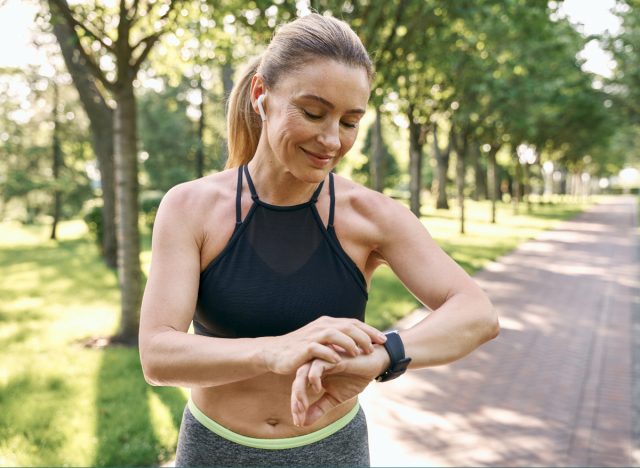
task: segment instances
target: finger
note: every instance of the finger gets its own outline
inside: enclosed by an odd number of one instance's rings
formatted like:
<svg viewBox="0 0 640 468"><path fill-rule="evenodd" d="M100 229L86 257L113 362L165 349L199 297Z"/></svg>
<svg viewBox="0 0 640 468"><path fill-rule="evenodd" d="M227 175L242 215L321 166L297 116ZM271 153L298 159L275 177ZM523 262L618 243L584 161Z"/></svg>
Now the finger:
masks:
<svg viewBox="0 0 640 468"><path fill-rule="evenodd" d="M292 384L291 399L291 409L294 425L299 426L303 424L303 418L308 406L308 402L306 392L308 373L311 367L311 363L306 363L297 370L296 376Z"/></svg>
<svg viewBox="0 0 640 468"><path fill-rule="evenodd" d="M322 384L322 377L325 371L335 366L321 360L314 360L312 364L308 373L308 380L312 387L316 393L320 393L324 390Z"/></svg>
<svg viewBox="0 0 640 468"><path fill-rule="evenodd" d="M317 342L312 342L308 344L307 355L307 360L311 361L314 359L321 359L331 363L336 363L340 362L341 358L338 352L329 346L327 346Z"/></svg>
<svg viewBox="0 0 640 468"><path fill-rule="evenodd" d="M326 392L322 397L307 410L305 416L305 425L311 425L321 418L326 413L340 404L338 400Z"/></svg>
<svg viewBox="0 0 640 468"><path fill-rule="evenodd" d="M374 348L373 349L372 338L368 334L357 325L352 325L343 331L351 337L359 348L363 352L368 354L373 352Z"/></svg>
<svg viewBox="0 0 640 468"><path fill-rule="evenodd" d="M370 337L372 343L383 344L387 339L386 335L374 327L363 322L355 319L355 325L364 332Z"/></svg>
<svg viewBox="0 0 640 468"><path fill-rule="evenodd" d="M322 334L318 340L327 345L336 345L344 349L346 353L354 357L359 355L359 348L357 343L351 336L340 329L334 328L329 328L322 330Z"/></svg>
<svg viewBox="0 0 640 468"><path fill-rule="evenodd" d="M346 335L353 339L357 346L366 352L373 352L373 348L372 344L383 344L386 340L386 336L374 327L356 319L335 318L333 323L326 323L325 326L329 325L329 329L335 328L342 332ZM349 347L344 347L343 347L351 352L352 355L357 355L350 351Z"/></svg>
<svg viewBox="0 0 640 468"><path fill-rule="evenodd" d="M329 344L326 346L328 346L340 354L341 353L346 354L347 352L345 349L337 345L333 344Z"/></svg>

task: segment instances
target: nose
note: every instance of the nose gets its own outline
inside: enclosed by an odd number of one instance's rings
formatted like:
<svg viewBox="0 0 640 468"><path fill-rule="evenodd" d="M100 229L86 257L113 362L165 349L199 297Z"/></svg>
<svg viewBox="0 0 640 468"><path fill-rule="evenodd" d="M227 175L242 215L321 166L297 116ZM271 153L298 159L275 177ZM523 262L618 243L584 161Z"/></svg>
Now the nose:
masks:
<svg viewBox="0 0 640 468"><path fill-rule="evenodd" d="M327 153L333 154L337 152L341 147L340 136L340 125L339 121L335 122L328 122L324 127L322 131L317 138L318 142L323 146Z"/></svg>

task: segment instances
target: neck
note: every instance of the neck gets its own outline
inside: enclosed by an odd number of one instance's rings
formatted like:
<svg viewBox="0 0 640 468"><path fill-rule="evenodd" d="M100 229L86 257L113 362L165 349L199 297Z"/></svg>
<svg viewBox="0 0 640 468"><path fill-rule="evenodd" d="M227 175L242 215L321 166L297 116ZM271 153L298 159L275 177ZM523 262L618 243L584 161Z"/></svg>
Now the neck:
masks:
<svg viewBox="0 0 640 468"><path fill-rule="evenodd" d="M274 156L262 151L258 148L255 155L248 165L249 171L257 193L260 199L267 203L280 206L290 206L300 204L309 201L321 181L308 181L302 180L294 175L291 171L281 164Z"/></svg>

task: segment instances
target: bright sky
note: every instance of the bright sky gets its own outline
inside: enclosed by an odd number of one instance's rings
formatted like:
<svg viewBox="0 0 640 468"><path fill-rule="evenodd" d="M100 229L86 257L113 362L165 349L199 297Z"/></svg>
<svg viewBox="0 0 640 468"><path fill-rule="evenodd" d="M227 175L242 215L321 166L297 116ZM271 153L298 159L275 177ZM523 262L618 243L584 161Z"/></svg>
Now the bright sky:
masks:
<svg viewBox="0 0 640 468"><path fill-rule="evenodd" d="M30 44L31 34L28 27L33 24L33 20L36 12L36 7L23 1L17 0L0 0L0 43L5 44L0 50L0 66L14 66L19 67L31 63L41 63L42 58L38 56L37 52L34 47Z"/></svg>
<svg viewBox="0 0 640 468"><path fill-rule="evenodd" d="M608 31L615 34L620 29L620 23L617 17L609 11L615 6L615 0L565 0L560 8L584 35L598 34ZM603 76L610 76L611 71L615 64L612 60L611 56L603 51L599 46L597 41L590 41L580 55L588 60L583 68L589 71L597 73Z"/></svg>
<svg viewBox="0 0 640 468"><path fill-rule="evenodd" d="M30 44L31 36L30 30L36 10L33 0L0 0L0 43L7 45L0 48L0 66L13 66L20 67L29 63L38 64L46 63L46 57L41 54ZM614 32L619 28L619 23L616 17L610 13L610 9L614 6L615 0L565 0L561 9L567 15L573 23L582 24L582 32L586 34L602 33L606 30ZM583 51L583 56L588 60L584 68L605 76L609 75L612 64L610 57L601 50L593 40Z"/></svg>

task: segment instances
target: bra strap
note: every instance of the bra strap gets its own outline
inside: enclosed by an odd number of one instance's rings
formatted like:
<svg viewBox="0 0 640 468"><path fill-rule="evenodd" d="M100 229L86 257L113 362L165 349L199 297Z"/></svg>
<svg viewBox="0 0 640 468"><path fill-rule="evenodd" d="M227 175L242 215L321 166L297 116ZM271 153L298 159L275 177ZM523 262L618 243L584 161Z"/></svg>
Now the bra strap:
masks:
<svg viewBox="0 0 640 468"><path fill-rule="evenodd" d="M244 170L251 193L252 199L255 201L259 199L254 185L248 170L248 165L244 165Z"/></svg>
<svg viewBox="0 0 640 468"><path fill-rule="evenodd" d="M333 227L334 219L335 197L334 184L333 172L330 172L329 175L330 198L330 210L329 214L328 225L329 227Z"/></svg>
<svg viewBox="0 0 640 468"><path fill-rule="evenodd" d="M324 182L324 180L323 180L314 192L310 201L311 202L315 204L317 201L323 186Z"/></svg>
<svg viewBox="0 0 640 468"><path fill-rule="evenodd" d="M241 205L242 183L242 165L238 169L237 195L236 196L236 223L237 225L241 224Z"/></svg>

